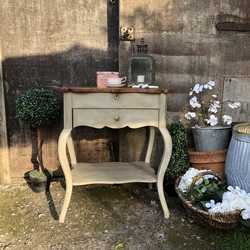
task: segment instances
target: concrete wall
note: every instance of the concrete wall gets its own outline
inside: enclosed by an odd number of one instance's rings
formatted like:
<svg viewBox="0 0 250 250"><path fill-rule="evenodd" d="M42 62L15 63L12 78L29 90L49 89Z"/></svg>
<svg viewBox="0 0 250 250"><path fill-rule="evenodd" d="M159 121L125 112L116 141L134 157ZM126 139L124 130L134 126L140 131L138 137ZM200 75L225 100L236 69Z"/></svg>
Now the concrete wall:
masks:
<svg viewBox="0 0 250 250"><path fill-rule="evenodd" d="M24 171L30 169L31 165L29 160L31 151L29 130L19 123L15 117L15 99L19 95L27 88L40 85L45 86L56 85L60 86L66 84L86 86L95 85L96 70L112 70L114 65L107 32L107 0L98 0L94 1L90 0L43 0L39 1L33 0L1 0L0 9L0 17L1 23L0 36L2 43L2 54L3 74L6 96L7 122L10 151L11 173L12 178L17 178L23 175ZM47 138L44 148L44 156L45 166L55 168L58 166L57 157L57 140L61 125L60 121L58 124L48 130L43 131L44 138Z"/></svg>

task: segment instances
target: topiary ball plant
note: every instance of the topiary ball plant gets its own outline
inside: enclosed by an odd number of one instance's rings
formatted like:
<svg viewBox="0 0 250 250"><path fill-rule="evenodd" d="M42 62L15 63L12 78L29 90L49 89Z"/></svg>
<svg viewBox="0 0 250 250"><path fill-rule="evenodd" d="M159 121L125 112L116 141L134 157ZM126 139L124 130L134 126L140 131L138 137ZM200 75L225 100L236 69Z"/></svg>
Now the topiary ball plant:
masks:
<svg viewBox="0 0 250 250"><path fill-rule="evenodd" d="M175 183L176 178L183 174L188 170L189 166L188 148L187 135L185 127L179 122L175 122L177 123L172 123L169 128L169 131L172 138L173 147L172 151L172 155L166 172L167 185L171 185Z"/></svg>
<svg viewBox="0 0 250 250"><path fill-rule="evenodd" d="M39 162L38 141L38 128L48 125L52 122L58 119L60 114L60 107L58 95L52 90L47 89L43 88L33 88L26 91L23 95L19 96L16 100L16 117L25 123L29 126L31 130L32 152L31 162L32 162L34 170L39 170L42 163Z"/></svg>
<svg viewBox="0 0 250 250"><path fill-rule="evenodd" d="M28 90L22 95L17 98L16 103L16 114L17 118L34 128L38 128L47 125L52 121L57 119L59 115L59 106L58 97L54 91L48 89L42 88L34 88Z"/></svg>

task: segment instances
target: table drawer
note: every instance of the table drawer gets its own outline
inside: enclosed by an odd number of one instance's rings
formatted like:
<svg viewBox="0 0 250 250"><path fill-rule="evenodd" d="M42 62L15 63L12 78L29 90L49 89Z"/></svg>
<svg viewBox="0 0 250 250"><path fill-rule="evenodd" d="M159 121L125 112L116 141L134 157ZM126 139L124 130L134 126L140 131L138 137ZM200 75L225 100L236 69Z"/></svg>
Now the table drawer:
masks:
<svg viewBox="0 0 250 250"><path fill-rule="evenodd" d="M101 128L106 126L113 128L120 128L128 126L132 128L137 128L147 126L153 126L158 127L159 119L159 110L155 109L129 109L131 110L125 109L73 109L73 127L82 126L88 126L97 128Z"/></svg>
<svg viewBox="0 0 250 250"><path fill-rule="evenodd" d="M72 96L72 107L75 108L126 108L149 109L160 109L160 95L149 94L131 93L97 93L81 94L77 94L73 93Z"/></svg>

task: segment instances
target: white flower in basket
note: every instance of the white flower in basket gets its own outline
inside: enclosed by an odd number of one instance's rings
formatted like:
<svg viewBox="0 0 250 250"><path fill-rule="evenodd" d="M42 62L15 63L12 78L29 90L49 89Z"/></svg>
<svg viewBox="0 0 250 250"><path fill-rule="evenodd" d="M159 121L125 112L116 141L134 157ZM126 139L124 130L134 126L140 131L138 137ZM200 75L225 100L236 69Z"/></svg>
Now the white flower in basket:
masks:
<svg viewBox="0 0 250 250"><path fill-rule="evenodd" d="M213 199L205 203L205 206L209 214L220 214L231 213L237 211L241 211L241 216L243 220L250 220L250 194L243 190L238 187L227 186L227 191L223 193L222 199L220 202L216 202ZM207 170L198 170L191 167L181 178L178 185L178 190L185 194L190 188L193 182L193 178L194 178L198 175L203 172L207 172ZM211 174L207 174L203 176L203 179L212 179L217 177ZM196 185L202 184L197 181L195 184Z"/></svg>

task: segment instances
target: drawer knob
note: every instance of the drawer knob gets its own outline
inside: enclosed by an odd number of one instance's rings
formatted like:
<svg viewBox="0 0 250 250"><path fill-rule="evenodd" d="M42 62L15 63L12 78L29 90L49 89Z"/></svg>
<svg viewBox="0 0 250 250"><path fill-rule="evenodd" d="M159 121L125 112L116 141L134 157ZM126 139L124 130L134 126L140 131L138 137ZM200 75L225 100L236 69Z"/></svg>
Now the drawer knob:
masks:
<svg viewBox="0 0 250 250"><path fill-rule="evenodd" d="M114 100L117 101L119 100L119 95L117 94L114 95Z"/></svg>
<svg viewBox="0 0 250 250"><path fill-rule="evenodd" d="M120 119L120 117L118 115L114 117L115 122L116 121L119 121Z"/></svg>

